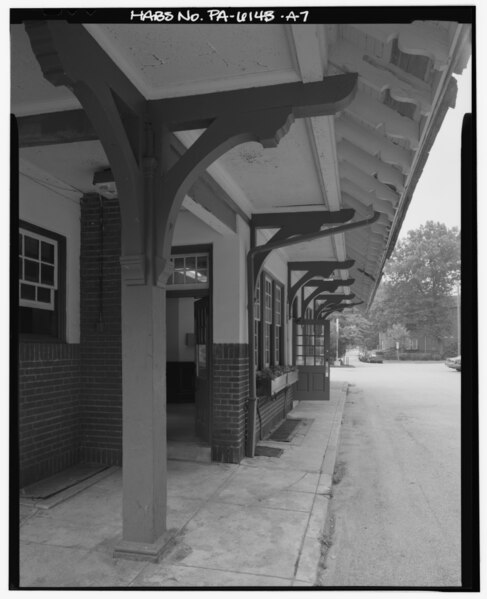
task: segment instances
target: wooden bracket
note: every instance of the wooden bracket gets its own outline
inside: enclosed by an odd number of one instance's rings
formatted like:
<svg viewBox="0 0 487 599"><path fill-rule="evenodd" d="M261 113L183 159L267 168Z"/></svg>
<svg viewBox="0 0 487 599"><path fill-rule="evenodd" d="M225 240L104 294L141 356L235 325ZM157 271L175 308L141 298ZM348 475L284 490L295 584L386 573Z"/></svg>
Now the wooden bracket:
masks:
<svg viewBox="0 0 487 599"><path fill-rule="evenodd" d="M306 309L314 299L325 299L331 301L347 299L351 299L355 297L353 293L348 295L344 294L339 294L335 295L331 294L323 295L323 291L329 291L326 286L326 282L324 284L317 287L309 296L305 298L302 307L302 314L304 314ZM339 283L341 281L336 281Z"/></svg>
<svg viewBox="0 0 487 599"><path fill-rule="evenodd" d="M343 261L322 261L300 262L292 262L288 263L288 299L289 313L291 313L292 307L299 290L302 287L315 277L329 278L334 270L345 270L350 268L355 264L355 260L347 260ZM306 271L295 284L291 285L291 275L292 271Z"/></svg>
<svg viewBox="0 0 487 599"><path fill-rule="evenodd" d="M207 167L228 150L243 142L258 141L265 147L274 147L288 131L295 118L331 115L347 107L357 92L357 74L351 73L327 77L322 81L307 84L293 83L180 98L147 101L82 25L58 21L31 21L24 24L44 77L54 85L68 87L80 101L107 154L117 187L121 208L123 269L128 284L145 284L149 278L153 284L164 285L169 271L168 265L175 225L184 196ZM207 128L193 145L176 161L169 154L170 131ZM277 236L277 240L294 236L284 226Z"/></svg>
<svg viewBox="0 0 487 599"><path fill-rule="evenodd" d="M120 204L122 236L122 254L125 265L122 269L122 273L131 273L126 282L130 284L140 284L146 281L146 242L144 196L144 174L142 170L142 158L146 153L146 103L145 99L96 42L81 24L69 24L64 21L26 21L25 26L32 48L46 80L57 86L66 86L78 98L101 142L107 155L115 177Z"/></svg>

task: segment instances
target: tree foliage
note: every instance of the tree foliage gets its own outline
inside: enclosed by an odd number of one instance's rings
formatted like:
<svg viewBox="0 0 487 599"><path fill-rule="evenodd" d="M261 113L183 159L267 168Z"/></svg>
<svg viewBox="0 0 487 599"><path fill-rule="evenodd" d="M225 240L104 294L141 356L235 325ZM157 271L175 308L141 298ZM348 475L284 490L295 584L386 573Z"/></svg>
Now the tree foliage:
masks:
<svg viewBox="0 0 487 599"><path fill-rule="evenodd" d="M333 359L336 355L336 316L339 320L338 347L338 356L344 356L347 347L358 347L366 349L375 349L378 345L378 330L374 323L369 320L362 311L356 308L351 309L335 316L331 321L330 350L330 354Z"/></svg>
<svg viewBox="0 0 487 599"><path fill-rule="evenodd" d="M450 332L450 321L447 314L451 301L451 296L460 277L460 233L456 227L449 229L444 224L430 221L416 229L408 232L407 237L399 242L384 270L384 279L379 289L373 306L370 312L370 318L382 332L398 323L410 330L415 327L423 329L441 344Z"/></svg>

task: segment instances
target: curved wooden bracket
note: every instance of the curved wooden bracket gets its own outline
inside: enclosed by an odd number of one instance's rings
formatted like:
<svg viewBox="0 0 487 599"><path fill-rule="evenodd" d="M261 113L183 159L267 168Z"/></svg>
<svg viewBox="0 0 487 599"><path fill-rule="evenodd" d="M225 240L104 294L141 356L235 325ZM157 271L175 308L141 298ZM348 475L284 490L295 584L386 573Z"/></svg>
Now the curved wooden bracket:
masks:
<svg viewBox="0 0 487 599"><path fill-rule="evenodd" d="M146 152L145 128L146 100L111 60L81 24L69 24L64 21L27 21L25 26L32 48L46 80L56 86L65 86L70 89L80 102L98 135L109 160L116 181L121 213L122 241L122 273L127 276L127 284L142 284L146 279L146 229L144 199L144 173L142 167L142 155Z"/></svg>
<svg viewBox="0 0 487 599"><path fill-rule="evenodd" d="M355 264L355 260L346 260L341 262L336 261L318 262L296 262L288 264L289 279L288 292L288 298L289 310L291 310L299 289L315 277L329 278L334 270L345 270L350 268ZM297 271L302 270L306 271L295 284L291 285L291 273L293 270Z"/></svg>
<svg viewBox="0 0 487 599"><path fill-rule="evenodd" d="M155 206L158 235L156 241L157 255L163 257L169 257L176 220L184 197L196 180L216 159L235 146L245 142L254 141L260 142L264 147L275 147L288 130L294 119L288 107L284 108L238 114L217 118L197 140L162 177ZM154 272L156 281L160 280L161 272Z"/></svg>
<svg viewBox="0 0 487 599"><path fill-rule="evenodd" d="M347 295L341 294L333 296L334 295L320 295L327 291L333 290L323 282L323 285L318 286L309 296L305 298L302 307L302 313L304 314L306 309L314 299L339 300L347 298L348 299L354 298L356 294L351 294ZM335 290L340 285L341 281L337 281L339 285L335 286ZM342 282L345 283L345 281Z"/></svg>

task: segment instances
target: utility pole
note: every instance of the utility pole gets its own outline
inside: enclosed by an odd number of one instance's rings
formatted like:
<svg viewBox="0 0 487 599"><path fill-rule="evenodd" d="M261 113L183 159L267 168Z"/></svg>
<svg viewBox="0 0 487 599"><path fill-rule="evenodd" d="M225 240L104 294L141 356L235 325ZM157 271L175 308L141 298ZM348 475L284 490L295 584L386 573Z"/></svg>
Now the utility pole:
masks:
<svg viewBox="0 0 487 599"><path fill-rule="evenodd" d="M336 361L337 365L339 361L339 350L338 346L339 342L339 319L337 316L336 321Z"/></svg>

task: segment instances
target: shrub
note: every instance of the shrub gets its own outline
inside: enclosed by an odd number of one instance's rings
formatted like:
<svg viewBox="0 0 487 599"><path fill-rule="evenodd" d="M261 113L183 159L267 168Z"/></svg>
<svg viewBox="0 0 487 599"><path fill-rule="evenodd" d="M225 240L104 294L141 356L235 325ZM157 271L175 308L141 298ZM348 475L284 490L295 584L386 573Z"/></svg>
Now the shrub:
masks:
<svg viewBox="0 0 487 599"><path fill-rule="evenodd" d="M399 355L400 360L414 361L431 360L440 360L441 358L439 353L433 352L426 352L422 353L418 352L401 352Z"/></svg>

